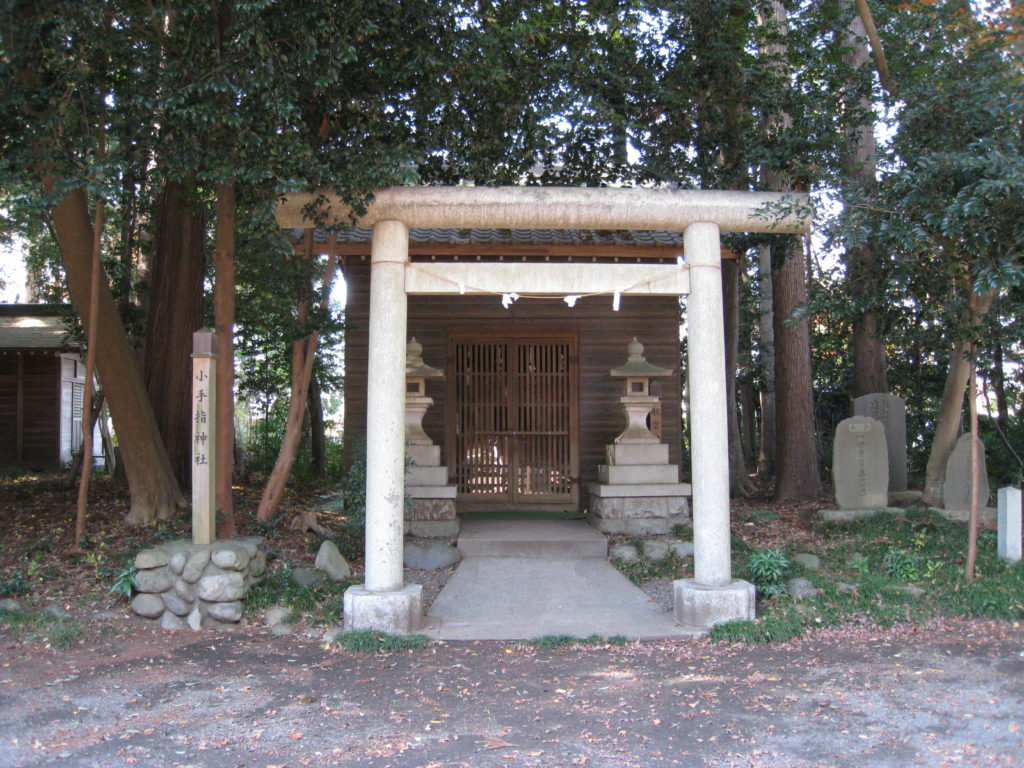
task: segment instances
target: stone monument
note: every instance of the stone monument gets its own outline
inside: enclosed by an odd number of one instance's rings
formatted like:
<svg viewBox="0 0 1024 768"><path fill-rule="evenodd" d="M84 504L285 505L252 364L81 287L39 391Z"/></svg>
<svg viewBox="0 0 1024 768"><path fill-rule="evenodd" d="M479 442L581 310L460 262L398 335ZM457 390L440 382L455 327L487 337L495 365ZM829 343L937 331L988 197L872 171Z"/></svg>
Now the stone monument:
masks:
<svg viewBox="0 0 1024 768"><path fill-rule="evenodd" d="M854 415L870 417L880 422L883 426L887 449L889 474L888 491L897 493L907 491L907 448L906 425L906 408L904 400L894 395L885 393L873 393L854 399L853 404Z"/></svg>
<svg viewBox="0 0 1024 768"><path fill-rule="evenodd" d="M459 523L455 508L456 486L448 484L448 468L441 464L440 449L425 432L422 425L422 419L434 400L426 395L426 379L443 379L443 371L427 365L422 358L422 345L413 337L407 346L406 373L406 455L408 462L405 479L406 491L411 500L406 510L405 531L415 536L444 537L458 535Z"/></svg>
<svg viewBox="0 0 1024 768"><path fill-rule="evenodd" d="M1022 497L1020 488L1012 487L1006 487L998 489L998 503L997 552L1000 557L1011 562L1019 562L1022 558Z"/></svg>
<svg viewBox="0 0 1024 768"><path fill-rule="evenodd" d="M966 433L957 440L954 449L947 462L945 480L943 487L943 505L945 510L956 512L970 511L971 502L972 475L971 466L971 435ZM979 511L987 506L990 490L987 473L984 442L978 440L979 452Z"/></svg>
<svg viewBox="0 0 1024 768"><path fill-rule="evenodd" d="M840 422L836 430L833 447L833 476L836 500L841 510L876 510L886 508L888 503L889 465L883 424L874 418L863 416L854 416Z"/></svg>
<svg viewBox="0 0 1024 768"><path fill-rule="evenodd" d="M635 337L627 346L627 362L609 373L612 377L625 379L625 395L619 399L624 409L627 423L625 429L606 449L607 463L598 466L599 481L588 485L590 496L589 521L602 532L642 535L667 534L678 524L690 521L687 498L690 494L690 485L679 482L679 466L669 463L668 446L648 429L647 418L660 399L650 393L650 378L670 376L673 370L652 365L644 358L644 346Z"/></svg>

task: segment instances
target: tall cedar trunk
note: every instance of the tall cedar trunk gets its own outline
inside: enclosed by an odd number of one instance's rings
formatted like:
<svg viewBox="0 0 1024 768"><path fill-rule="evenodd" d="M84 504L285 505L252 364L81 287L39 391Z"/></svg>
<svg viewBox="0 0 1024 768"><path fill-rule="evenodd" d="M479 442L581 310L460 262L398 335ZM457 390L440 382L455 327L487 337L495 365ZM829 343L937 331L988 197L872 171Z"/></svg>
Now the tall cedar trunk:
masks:
<svg viewBox="0 0 1024 768"><path fill-rule="evenodd" d="M822 487L817 457L811 369L809 320L805 317L794 323L794 315L807 303L807 273L800 242L797 238L777 239L771 248L772 308L775 361L775 500L809 498L822 495ZM776 57L777 76L786 83L789 75L786 63L788 24L786 6L779 0L772 0L768 22L779 35L780 41L766 45L766 52ZM791 192L797 186L786 171L770 167L765 174L768 189ZM781 111L774 115L769 129L783 134L793 128L791 116Z"/></svg>
<svg viewBox="0 0 1024 768"><path fill-rule="evenodd" d="M217 354L216 373L216 486L217 534L220 539L234 536L235 524L233 506L232 485L234 465L234 346L233 333L235 309L235 231L236 205L234 184L221 182L217 189L215 241L215 273L214 306Z"/></svg>
<svg viewBox="0 0 1024 768"><path fill-rule="evenodd" d="M761 424L758 460L758 474L770 476L774 474L775 456L775 353L771 256L771 249L767 246L759 246L758 251L759 267L759 348L762 364L763 386L760 395Z"/></svg>
<svg viewBox="0 0 1024 768"><path fill-rule="evenodd" d="M885 344L880 336L877 305L881 284L878 255L870 244L846 249L846 258L850 296L858 310L852 325L853 374L851 395L855 398L867 394L887 391ZM874 188L876 169L876 146L870 93L859 96L851 93L843 113L845 136L845 159L846 172L850 179L868 191ZM871 55L866 42L866 34L862 19L854 13L843 46L849 51L844 56L844 62L854 68L860 68L870 60ZM853 3L849 2L849 10L853 12Z"/></svg>
<svg viewBox="0 0 1024 768"><path fill-rule="evenodd" d="M952 349L949 366L936 420L936 427L926 467L924 490L922 503L934 507L942 507L946 465L961 431L962 412L965 392L973 363L974 345L969 341L958 341ZM994 298L993 294L978 296L971 289L967 318L972 328L986 313Z"/></svg>
<svg viewBox="0 0 1024 768"><path fill-rule="evenodd" d="M264 489L257 512L257 518L261 521L270 520L276 513L296 455L301 436L302 425L319 335L316 330L307 337L297 340L293 343L291 392L284 437L275 465ZM323 295L321 299L321 309L326 310L334 273L335 259L333 255L328 257L323 283ZM308 301L302 301L299 308L299 321L304 322L308 312Z"/></svg>
<svg viewBox="0 0 1024 768"><path fill-rule="evenodd" d="M96 357L97 373L104 389L119 444L130 493L130 510L125 520L131 525L145 525L174 516L186 503L173 474L145 388L107 280L102 278L99 285ZM87 309L90 299L90 267L93 227L88 214L85 190L76 189L69 192L51 211L53 226L56 233L71 297L88 331ZM47 192L52 194L56 180L48 177L43 181Z"/></svg>
<svg viewBox="0 0 1024 768"><path fill-rule="evenodd" d="M311 463L314 475L322 478L326 473L326 444L325 423L323 409L322 394L318 377L315 370L311 373L308 402L308 411L310 419L311 439Z"/></svg>
<svg viewBox="0 0 1024 768"><path fill-rule="evenodd" d="M788 255L777 246L773 246L773 306L775 349L776 443L776 474L775 497L777 501L820 496L823 492L816 449L808 319L804 317L795 323L791 321L795 312L807 303L806 271L797 245L794 241Z"/></svg>
<svg viewBox="0 0 1024 768"><path fill-rule="evenodd" d="M205 217L201 207L188 204L188 188L178 182L166 181L157 207L145 352L145 383L173 470L181 486L186 488L191 482L191 371L192 333L201 327L203 307L203 281L205 262Z"/></svg>
<svg viewBox="0 0 1024 768"><path fill-rule="evenodd" d="M725 360L727 399L729 474L730 472L730 492L732 496L745 496L751 493L754 489L749 479L740 431L736 383L739 336L739 304L740 268L738 254L735 258L722 260L722 278L725 336Z"/></svg>

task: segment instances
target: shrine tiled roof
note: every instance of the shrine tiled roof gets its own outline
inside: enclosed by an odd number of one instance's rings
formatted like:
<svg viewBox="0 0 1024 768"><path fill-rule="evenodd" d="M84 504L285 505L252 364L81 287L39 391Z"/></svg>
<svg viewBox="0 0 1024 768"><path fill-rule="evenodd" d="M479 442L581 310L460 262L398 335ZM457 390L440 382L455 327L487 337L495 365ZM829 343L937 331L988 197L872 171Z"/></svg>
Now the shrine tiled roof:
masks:
<svg viewBox="0 0 1024 768"><path fill-rule="evenodd" d="M0 306L0 349L67 349L77 346L68 342L67 331L60 308L53 305L10 304Z"/></svg>

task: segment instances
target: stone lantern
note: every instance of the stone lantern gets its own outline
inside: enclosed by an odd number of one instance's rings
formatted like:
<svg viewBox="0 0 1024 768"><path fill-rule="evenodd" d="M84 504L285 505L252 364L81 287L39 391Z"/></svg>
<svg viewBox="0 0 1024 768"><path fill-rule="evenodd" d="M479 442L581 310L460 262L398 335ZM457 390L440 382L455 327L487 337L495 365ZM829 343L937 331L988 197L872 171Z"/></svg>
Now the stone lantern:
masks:
<svg viewBox="0 0 1024 768"><path fill-rule="evenodd" d="M625 364L610 371L611 377L625 379L625 395L620 398L627 418L627 427L606 449L607 463L598 466L598 481L588 484L590 499L587 519L602 532L643 536L669 534L675 525L690 521L688 500L691 490L689 485L679 482L679 466L669 462L669 447L647 427L647 419L661 398L651 394L650 379L671 376L672 370L652 365L645 359L643 346L635 337L627 346L628 357Z"/></svg>
<svg viewBox="0 0 1024 768"><path fill-rule="evenodd" d="M422 420L428 408L433 405L434 400L426 395L426 380L444 378L443 370L433 368L425 363L422 356L422 345L413 337L407 346L406 371L406 441L411 445L433 445L432 441L423 429Z"/></svg>
<svg viewBox="0 0 1024 768"><path fill-rule="evenodd" d="M612 377L626 379L626 393L620 400L625 410L627 421L627 428L615 440L615 444L656 444L662 441L648 429L647 422L648 416L659 401L658 396L652 396L650 392L650 379L672 375L672 370L653 365L645 359L643 346L635 337L627 345L627 360L625 364L610 371Z"/></svg>
<svg viewBox="0 0 1024 768"><path fill-rule="evenodd" d="M422 358L422 345L413 337L407 346L406 371L406 457L405 490L411 501L405 511L405 531L416 536L452 536L458 534L459 524L455 508L456 486L448 484L448 468L441 464L440 446L435 445L423 429L422 422L427 409L434 404L434 400L426 395L426 379L443 379L443 371L427 365Z"/></svg>

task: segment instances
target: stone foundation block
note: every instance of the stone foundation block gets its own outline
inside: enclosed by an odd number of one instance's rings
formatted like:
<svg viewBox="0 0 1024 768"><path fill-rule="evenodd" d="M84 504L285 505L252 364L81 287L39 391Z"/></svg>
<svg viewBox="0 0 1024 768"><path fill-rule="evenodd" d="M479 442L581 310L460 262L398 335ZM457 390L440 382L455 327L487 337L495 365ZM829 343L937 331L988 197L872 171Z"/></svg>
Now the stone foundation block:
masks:
<svg viewBox="0 0 1024 768"><path fill-rule="evenodd" d="M650 536L670 534L675 526L688 524L690 520L688 515L671 518L616 518L608 519L596 517L588 517L589 522L600 532L608 534L621 534L639 536Z"/></svg>
<svg viewBox="0 0 1024 768"><path fill-rule="evenodd" d="M411 536L429 538L450 538L458 535L460 528L460 520L405 520L405 533Z"/></svg>
<svg viewBox="0 0 1024 768"><path fill-rule="evenodd" d="M677 466L672 464L643 464L621 465L607 465L601 464L598 468L599 483L607 485L635 485L674 484L679 482L679 470Z"/></svg>
<svg viewBox="0 0 1024 768"><path fill-rule="evenodd" d="M683 626L709 630L716 625L735 620L753 620L755 616L755 588L751 583L741 580L734 580L728 585L717 587L700 584L691 578L674 581L674 619Z"/></svg>
<svg viewBox="0 0 1024 768"><path fill-rule="evenodd" d="M410 584L400 590L389 592L370 592L362 585L353 586L346 590L343 601L346 630L370 630L399 635L414 633L421 628L423 619L422 606L422 585Z"/></svg>
<svg viewBox="0 0 1024 768"><path fill-rule="evenodd" d="M689 506L686 497L680 496L648 497L639 496L635 497L591 497L589 512L591 516L607 519L678 518L683 517L689 520Z"/></svg>
<svg viewBox="0 0 1024 768"><path fill-rule="evenodd" d="M447 498L414 498L406 510L405 519L409 521L450 521L457 520L457 514L454 500Z"/></svg>
<svg viewBox="0 0 1024 768"><path fill-rule="evenodd" d="M606 463L610 465L667 465L669 461L668 444L612 444L606 446Z"/></svg>

